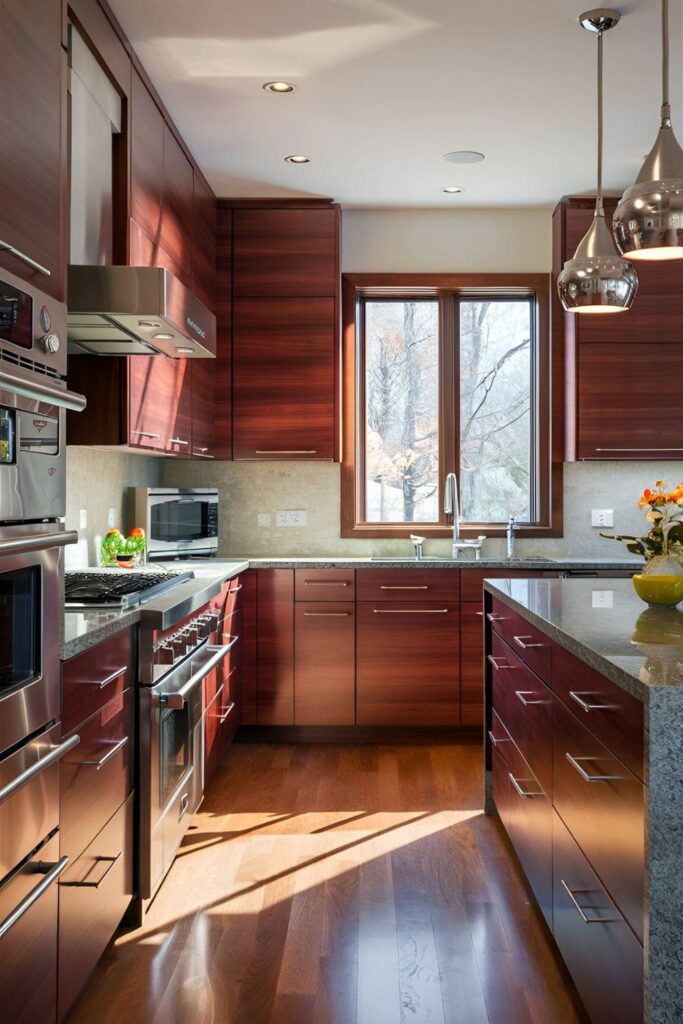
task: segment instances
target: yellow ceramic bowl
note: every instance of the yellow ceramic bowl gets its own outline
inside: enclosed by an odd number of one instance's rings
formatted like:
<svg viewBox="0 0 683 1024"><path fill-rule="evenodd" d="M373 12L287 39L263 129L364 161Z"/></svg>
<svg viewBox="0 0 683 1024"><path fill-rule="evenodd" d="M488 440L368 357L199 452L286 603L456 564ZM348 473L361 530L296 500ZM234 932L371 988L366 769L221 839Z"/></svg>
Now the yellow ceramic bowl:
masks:
<svg viewBox="0 0 683 1024"><path fill-rule="evenodd" d="M648 575L642 574L633 576L632 581L637 594L643 601L651 605L674 606L683 601L683 575Z"/></svg>

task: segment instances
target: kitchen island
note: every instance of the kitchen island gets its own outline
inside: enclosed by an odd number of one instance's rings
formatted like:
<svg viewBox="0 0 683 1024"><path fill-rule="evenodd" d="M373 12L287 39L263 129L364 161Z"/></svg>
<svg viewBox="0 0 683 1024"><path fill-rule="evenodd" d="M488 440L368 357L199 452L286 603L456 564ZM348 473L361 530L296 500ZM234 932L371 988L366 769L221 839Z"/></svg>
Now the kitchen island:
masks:
<svg viewBox="0 0 683 1024"><path fill-rule="evenodd" d="M486 810L499 815L542 912L593 1021L609 1020L663 1024L683 1018L683 888L680 877L683 860L683 749L683 614L675 609L654 609L641 603L628 579L536 579L489 580L484 584L486 623Z"/></svg>

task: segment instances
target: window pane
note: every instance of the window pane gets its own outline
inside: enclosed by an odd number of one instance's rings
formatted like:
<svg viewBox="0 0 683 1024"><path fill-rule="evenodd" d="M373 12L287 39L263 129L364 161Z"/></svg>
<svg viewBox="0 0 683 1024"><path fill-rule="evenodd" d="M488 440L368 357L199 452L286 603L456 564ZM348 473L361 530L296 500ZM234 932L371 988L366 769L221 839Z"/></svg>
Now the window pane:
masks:
<svg viewBox="0 0 683 1024"><path fill-rule="evenodd" d="M460 302L460 358L461 372L460 395L460 436L461 440L460 475L462 520L472 522L505 522L510 514L523 521L529 521L531 513L532 426L531 414L532 380L532 304L530 300L500 300L474 299Z"/></svg>
<svg viewBox="0 0 683 1024"><path fill-rule="evenodd" d="M402 301L377 301L364 303L365 329L366 389L365 470L366 520L372 522L438 522L438 463L439 459L438 414L438 302L434 300Z"/></svg>

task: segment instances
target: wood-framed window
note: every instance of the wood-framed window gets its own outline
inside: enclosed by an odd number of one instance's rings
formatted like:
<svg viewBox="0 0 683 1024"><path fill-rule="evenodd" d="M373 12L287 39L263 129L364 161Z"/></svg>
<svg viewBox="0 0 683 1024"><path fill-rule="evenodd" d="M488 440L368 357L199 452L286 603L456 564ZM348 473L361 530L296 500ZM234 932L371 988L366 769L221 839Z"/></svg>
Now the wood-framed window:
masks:
<svg viewBox="0 0 683 1024"><path fill-rule="evenodd" d="M516 515L519 536L560 536L562 531L562 457L554 459L551 438L551 358L549 276L536 274L447 275L363 274L343 277L343 450L341 488L341 535L377 538L407 537L412 531L436 538L450 535L453 523L443 512L444 481L448 472L457 473L463 537L504 535L509 514Z"/></svg>

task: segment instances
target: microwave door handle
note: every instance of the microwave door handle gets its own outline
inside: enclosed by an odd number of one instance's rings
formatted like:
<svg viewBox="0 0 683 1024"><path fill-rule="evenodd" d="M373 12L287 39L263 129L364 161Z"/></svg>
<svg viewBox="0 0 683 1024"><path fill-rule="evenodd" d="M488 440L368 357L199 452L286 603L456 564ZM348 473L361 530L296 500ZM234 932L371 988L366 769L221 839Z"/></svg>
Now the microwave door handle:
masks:
<svg viewBox="0 0 683 1024"><path fill-rule="evenodd" d="M232 637L229 643L220 646L210 645L204 649L211 654L202 664L201 668L191 676L189 680L176 692L159 692L158 697L160 704L174 710L182 710L190 694L224 659L237 641L239 637Z"/></svg>
<svg viewBox="0 0 683 1024"><path fill-rule="evenodd" d="M0 388L7 390L24 397L77 412L81 412L86 407L87 401L83 395L70 391L47 379L43 382L25 379L18 371L10 370L3 366L0 370Z"/></svg>
<svg viewBox="0 0 683 1024"><path fill-rule="evenodd" d="M22 535L0 540L0 555L11 555L34 551L39 551L53 547L61 547L77 543L79 534L75 531L59 531Z"/></svg>

